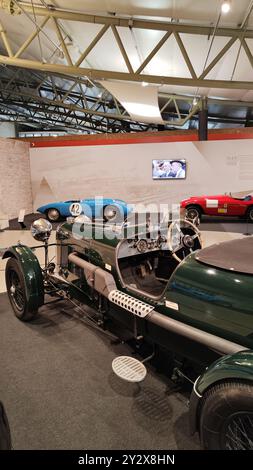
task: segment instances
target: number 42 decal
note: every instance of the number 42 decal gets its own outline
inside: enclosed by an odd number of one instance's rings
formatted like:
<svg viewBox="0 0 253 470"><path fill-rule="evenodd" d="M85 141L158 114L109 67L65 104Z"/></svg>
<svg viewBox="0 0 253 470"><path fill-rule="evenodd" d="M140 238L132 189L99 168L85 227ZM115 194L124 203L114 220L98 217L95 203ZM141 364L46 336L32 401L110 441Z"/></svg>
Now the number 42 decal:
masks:
<svg viewBox="0 0 253 470"><path fill-rule="evenodd" d="M79 216L82 212L82 208L81 204L77 203L72 203L70 206L69 210L72 216Z"/></svg>

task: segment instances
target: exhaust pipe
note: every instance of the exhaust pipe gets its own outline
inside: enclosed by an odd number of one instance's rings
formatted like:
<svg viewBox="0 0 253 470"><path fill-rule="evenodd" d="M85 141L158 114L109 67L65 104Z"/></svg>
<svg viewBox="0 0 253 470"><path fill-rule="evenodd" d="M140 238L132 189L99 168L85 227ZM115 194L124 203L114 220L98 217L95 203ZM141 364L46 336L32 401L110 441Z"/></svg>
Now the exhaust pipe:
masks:
<svg viewBox="0 0 253 470"><path fill-rule="evenodd" d="M226 354L233 354L246 349L245 346L240 345L201 330L161 314L154 310L150 312L146 320L154 324L167 330L183 336L204 345L218 353L223 355Z"/></svg>

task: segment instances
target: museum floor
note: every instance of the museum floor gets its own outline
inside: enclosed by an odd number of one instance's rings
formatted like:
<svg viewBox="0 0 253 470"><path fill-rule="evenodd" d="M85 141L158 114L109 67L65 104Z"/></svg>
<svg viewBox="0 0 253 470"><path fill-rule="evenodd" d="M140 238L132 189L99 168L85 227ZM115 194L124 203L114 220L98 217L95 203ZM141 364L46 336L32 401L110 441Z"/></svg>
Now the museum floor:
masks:
<svg viewBox="0 0 253 470"><path fill-rule="evenodd" d="M4 261L1 259L0 308L0 342L1 346L0 365L0 397L7 409L15 449L199 449L198 436L188 436L188 412L187 402L190 395L183 389L175 389L175 385L164 375L158 373L148 365L148 375L140 385L124 383L112 373L111 364L114 357L121 354L132 355L133 349L127 344L112 344L109 338L91 329L81 322L71 317L72 306L64 302L42 308L36 320L31 323L23 323L17 320L12 311L5 293L4 272ZM0 249L19 241L35 245L29 231L5 231L0 234ZM205 246L231 238L244 237L241 233L207 231L203 231L203 241Z"/></svg>

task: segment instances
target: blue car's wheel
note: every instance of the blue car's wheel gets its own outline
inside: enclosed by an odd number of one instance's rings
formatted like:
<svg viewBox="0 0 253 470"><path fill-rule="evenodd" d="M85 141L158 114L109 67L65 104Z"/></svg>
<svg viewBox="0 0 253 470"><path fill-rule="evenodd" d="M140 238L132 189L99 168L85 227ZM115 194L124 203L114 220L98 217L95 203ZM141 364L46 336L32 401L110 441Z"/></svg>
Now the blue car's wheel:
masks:
<svg viewBox="0 0 253 470"><path fill-rule="evenodd" d="M103 210L103 215L105 220L114 222L118 220L119 220L120 216L122 218L119 208L117 206L108 204L110 205L105 206Z"/></svg>
<svg viewBox="0 0 253 470"><path fill-rule="evenodd" d="M55 208L52 208L48 209L46 213L47 219L51 222L57 222L59 221L61 216L59 211Z"/></svg>

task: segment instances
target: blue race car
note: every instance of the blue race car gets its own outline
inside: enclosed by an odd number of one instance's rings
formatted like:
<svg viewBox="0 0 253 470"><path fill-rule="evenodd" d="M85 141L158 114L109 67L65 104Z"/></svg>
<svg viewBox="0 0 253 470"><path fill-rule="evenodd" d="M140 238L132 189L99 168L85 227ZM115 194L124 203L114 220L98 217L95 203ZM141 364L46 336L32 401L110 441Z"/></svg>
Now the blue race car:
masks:
<svg viewBox="0 0 253 470"><path fill-rule="evenodd" d="M108 221L124 220L132 210L132 207L122 200L107 198L90 198L92 199L71 200L46 204L38 208L37 211L46 215L47 219L53 222L57 222L62 218L73 216L77 216L83 214L92 219L102 219Z"/></svg>

